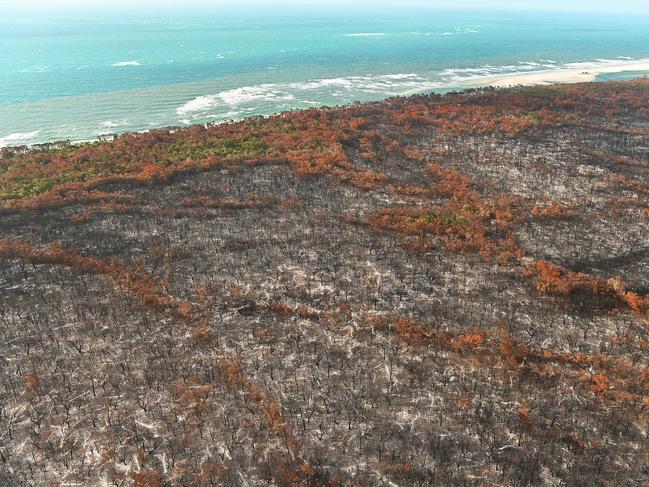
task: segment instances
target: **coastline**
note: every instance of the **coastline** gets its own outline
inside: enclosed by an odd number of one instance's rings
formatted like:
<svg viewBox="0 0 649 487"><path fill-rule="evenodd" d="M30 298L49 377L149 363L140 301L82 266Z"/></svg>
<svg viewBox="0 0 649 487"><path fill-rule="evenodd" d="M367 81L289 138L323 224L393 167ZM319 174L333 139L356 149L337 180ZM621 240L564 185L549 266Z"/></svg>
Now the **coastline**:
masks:
<svg viewBox="0 0 649 487"><path fill-rule="evenodd" d="M494 75L480 75L469 77L462 77L446 81L428 89L417 90L404 95L392 95L374 100L365 100L364 103L371 103L383 101L393 96L413 96L418 94L435 93L443 94L447 92L490 87L503 89L521 86L547 86L557 84L570 84L612 81L607 79L597 79L603 75L634 73L638 74L627 79L634 79L649 75L649 58L624 61L623 60L592 63L575 63L569 67L560 67L550 69ZM19 143L20 136L26 136L27 140L41 131L37 130L27 133L13 133L0 138L0 149L19 149L28 150L41 147L52 147L64 144L79 145L112 139L127 134L145 133L154 130L176 130L195 125L211 126L240 121L253 116L269 116L286 111L301 111L305 107L296 107L276 112L261 114L253 113L239 117L234 116L226 119L209 121L202 120L184 124L163 124L159 126L151 125L141 130L127 130L116 132L108 132L92 137L57 139L47 141ZM352 103L343 103L339 105L322 105L325 106L344 106Z"/></svg>
<svg viewBox="0 0 649 487"><path fill-rule="evenodd" d="M599 76L606 74L645 71L649 71L649 59L636 61L605 64L597 64L579 63L574 67L552 70L532 71L528 73L514 73L507 75L502 75L476 78L476 87L485 86L504 88L519 86L525 86L563 84L590 82L595 82Z"/></svg>

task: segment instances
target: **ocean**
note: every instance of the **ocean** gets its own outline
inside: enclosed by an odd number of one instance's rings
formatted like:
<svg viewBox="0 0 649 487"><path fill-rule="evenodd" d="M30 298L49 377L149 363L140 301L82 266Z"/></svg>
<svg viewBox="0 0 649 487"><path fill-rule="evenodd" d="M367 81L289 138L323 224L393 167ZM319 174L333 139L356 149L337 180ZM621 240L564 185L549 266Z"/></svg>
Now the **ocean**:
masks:
<svg viewBox="0 0 649 487"><path fill-rule="evenodd" d="M454 90L478 85L487 76L571 68L592 69L603 64L634 62L649 59L649 17L520 12L474 12L425 9L327 11L283 8L240 11L218 9L190 12L85 12L19 15L7 11L0 19L0 146L30 144L62 140L83 141L118 133L198 123L217 122L308 107L329 106L382 99L393 96ZM622 72L603 75L602 79L620 79L649 72Z"/></svg>

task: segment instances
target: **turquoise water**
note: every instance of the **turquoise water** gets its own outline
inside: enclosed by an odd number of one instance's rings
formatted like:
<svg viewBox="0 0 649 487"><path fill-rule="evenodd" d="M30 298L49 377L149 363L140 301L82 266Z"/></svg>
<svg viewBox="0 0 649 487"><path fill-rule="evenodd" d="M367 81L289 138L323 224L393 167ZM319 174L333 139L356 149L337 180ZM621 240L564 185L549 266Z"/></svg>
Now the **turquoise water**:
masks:
<svg viewBox="0 0 649 487"><path fill-rule="evenodd" d="M589 16L573 14L391 10L345 12L301 11L284 9L237 12L204 11L189 13L100 14L91 12L23 17L13 13L0 17L0 146L61 140L86 140L109 134L168 126L218 121L291 109L383 99L388 96L455 89L474 85L480 77L529 71L629 61L649 58L649 17Z"/></svg>

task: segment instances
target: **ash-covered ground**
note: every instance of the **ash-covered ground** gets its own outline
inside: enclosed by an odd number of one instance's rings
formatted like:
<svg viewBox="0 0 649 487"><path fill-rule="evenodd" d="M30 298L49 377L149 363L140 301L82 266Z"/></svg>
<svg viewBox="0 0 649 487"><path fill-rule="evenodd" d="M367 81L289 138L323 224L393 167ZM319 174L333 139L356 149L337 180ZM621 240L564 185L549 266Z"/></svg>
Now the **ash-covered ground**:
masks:
<svg viewBox="0 0 649 487"><path fill-rule="evenodd" d="M649 392L649 118L642 102L649 97L647 84L617 83L592 88L600 108L558 106L530 89L512 92L534 98L541 121L511 106L497 116L532 117L528 127L473 129L479 122L462 119L469 129L460 131L457 111L441 114L456 125L450 127L412 118L430 107L462 107L464 117L512 96L508 91L455 94L445 98L415 98L327 111L335 122L341 157L333 171L296 170L295 154L280 144L272 158L178 170L161 178L99 179L87 195L47 204L47 192L35 206L6 206L0 221L0 486L380 485L641 486L649 482L647 419ZM341 122L359 116L367 122L341 130ZM571 114L566 120L546 116L544 109ZM20 163L21 154L5 154L7 166Z"/></svg>

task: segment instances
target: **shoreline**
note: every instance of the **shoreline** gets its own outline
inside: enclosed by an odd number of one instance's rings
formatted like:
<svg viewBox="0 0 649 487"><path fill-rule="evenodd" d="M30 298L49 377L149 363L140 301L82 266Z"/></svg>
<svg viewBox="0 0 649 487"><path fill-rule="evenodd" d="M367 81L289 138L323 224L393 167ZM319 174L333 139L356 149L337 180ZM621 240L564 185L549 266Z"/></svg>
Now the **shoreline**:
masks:
<svg viewBox="0 0 649 487"><path fill-rule="evenodd" d="M556 84L570 84L586 82L597 82L597 78L602 75L618 73L649 71L649 59L637 61L602 64L590 64L584 63L578 66L553 70L532 71L528 73L516 73L501 75L476 78L476 87L485 86L500 88L506 88L518 86L544 86Z"/></svg>
<svg viewBox="0 0 649 487"><path fill-rule="evenodd" d="M442 94L452 91L460 91L483 88L491 88L506 89L521 86L548 86L560 84L572 84L598 82L607 82L612 80L597 80L599 76L606 74L639 73L645 72L649 73L649 58L640 60L612 62L608 63L575 63L579 66L497 75L477 76L449 81L446 86L410 94L404 96L415 96L419 94L438 93ZM54 147L66 144L77 145L99 142L103 140L112 140L123 135L144 133L157 130L178 130L195 125L212 126L228 123L238 122L250 117L261 116L253 114L239 118L235 117L226 120L197 122L185 125L162 125L158 127L152 127L141 130L129 130L122 132L103 134L94 138L74 139L61 139L52 141L21 144L2 144L0 139L0 151L7 149L21 149L29 151L34 149ZM392 95L381 99L366 101L362 103L379 103L397 95ZM299 111L305 108L295 108L285 111ZM276 113L262 116L270 116L279 114L284 112ZM17 134L9 134L5 139L10 137ZM628 78L635 79L643 76Z"/></svg>

